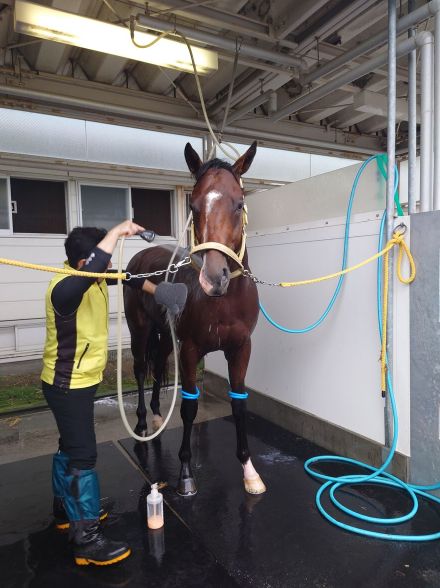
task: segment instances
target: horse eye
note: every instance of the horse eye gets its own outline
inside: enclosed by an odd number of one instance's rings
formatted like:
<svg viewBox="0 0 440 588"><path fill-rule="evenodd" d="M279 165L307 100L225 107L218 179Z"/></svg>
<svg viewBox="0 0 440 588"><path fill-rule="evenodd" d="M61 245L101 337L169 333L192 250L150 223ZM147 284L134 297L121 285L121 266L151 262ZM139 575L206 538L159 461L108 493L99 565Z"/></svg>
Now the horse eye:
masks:
<svg viewBox="0 0 440 588"><path fill-rule="evenodd" d="M238 210L242 210L244 205L243 202L239 202L237 206L237 208Z"/></svg>

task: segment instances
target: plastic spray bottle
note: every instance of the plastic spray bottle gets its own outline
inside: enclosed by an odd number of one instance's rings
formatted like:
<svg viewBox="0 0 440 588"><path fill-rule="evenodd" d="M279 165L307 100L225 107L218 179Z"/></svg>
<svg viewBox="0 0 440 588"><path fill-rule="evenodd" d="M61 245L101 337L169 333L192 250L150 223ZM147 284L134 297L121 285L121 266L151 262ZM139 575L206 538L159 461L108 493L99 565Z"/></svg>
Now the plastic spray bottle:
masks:
<svg viewBox="0 0 440 588"><path fill-rule="evenodd" d="M158 484L156 483L151 486L151 491L147 498L147 524L150 529L158 529L162 527L164 523L163 510L163 498L162 494L158 490Z"/></svg>

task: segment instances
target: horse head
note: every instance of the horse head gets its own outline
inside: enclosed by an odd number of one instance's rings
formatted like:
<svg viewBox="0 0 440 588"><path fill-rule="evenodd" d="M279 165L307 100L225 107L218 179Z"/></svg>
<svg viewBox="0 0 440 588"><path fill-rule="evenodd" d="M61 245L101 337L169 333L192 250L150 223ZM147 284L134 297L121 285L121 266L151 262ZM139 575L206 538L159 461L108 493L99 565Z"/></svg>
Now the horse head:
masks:
<svg viewBox="0 0 440 588"><path fill-rule="evenodd" d="M241 177L249 168L255 156L257 144L255 141L246 152L232 165L217 158L203 163L189 142L185 148L185 157L188 167L196 181L189 203L192 212L194 236L199 245L198 250L202 250L203 264L200 272L199 281L204 292L210 296L222 296L227 292L234 264L238 266L233 254L244 250L245 203Z"/></svg>

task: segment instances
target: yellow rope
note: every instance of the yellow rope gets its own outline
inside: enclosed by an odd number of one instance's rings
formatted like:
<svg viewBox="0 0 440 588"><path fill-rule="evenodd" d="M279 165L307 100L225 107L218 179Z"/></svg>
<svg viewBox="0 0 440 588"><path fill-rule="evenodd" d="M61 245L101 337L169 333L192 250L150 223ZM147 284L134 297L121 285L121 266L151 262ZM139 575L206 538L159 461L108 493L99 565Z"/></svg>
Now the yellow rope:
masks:
<svg viewBox="0 0 440 588"><path fill-rule="evenodd" d="M389 279L389 251L387 251L384 256L383 276L384 280L383 286L382 307L382 337L381 360L381 384L382 396L385 397L387 388L386 387L386 375L387 365L386 358L387 336L388 299Z"/></svg>
<svg viewBox="0 0 440 588"><path fill-rule="evenodd" d="M416 272L415 265L412 255L407 245L403 239L403 233L396 232L383 249L379 252L365 260L355 265L340 271L321 277L312 279L293 282L282 282L278 285L282 287L291 287L317 283L338 277L360 268L377 259L382 256L386 255L395 245L399 245L399 252L397 266L397 271L399 279L402 283L409 284L414 280ZM403 257L403 253L405 253L409 262L411 271L409 278L402 278L401 267Z"/></svg>
<svg viewBox="0 0 440 588"><path fill-rule="evenodd" d="M81 277L109 279L126 279L127 275L126 273L100 273L81 271L73 269L48 266L23 262L15 260L0 258L0 264L2 264L49 272L80 276Z"/></svg>

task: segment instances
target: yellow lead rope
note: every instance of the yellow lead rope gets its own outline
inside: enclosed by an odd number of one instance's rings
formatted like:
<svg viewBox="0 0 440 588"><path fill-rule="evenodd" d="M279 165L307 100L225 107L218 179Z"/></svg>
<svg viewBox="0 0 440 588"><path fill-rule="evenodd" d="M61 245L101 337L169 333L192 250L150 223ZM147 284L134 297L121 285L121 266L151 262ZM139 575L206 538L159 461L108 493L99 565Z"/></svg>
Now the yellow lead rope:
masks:
<svg viewBox="0 0 440 588"><path fill-rule="evenodd" d="M73 269L48 266L24 262L2 258L0 258L0 264L3 264L30 269L44 271L54 273L58 273L83 277L109 279L121 279L123 280L127 278L127 273L101 273L81 271Z"/></svg>
<svg viewBox="0 0 440 588"><path fill-rule="evenodd" d="M395 232L384 248L379 252L365 260L355 265L340 271L322 277L293 282L280 282L280 287L291 287L317 283L338 277L360 268L377 259L382 256L386 256L391 249L397 244L399 247L399 251L397 269L399 279L402 283L409 284L414 280L416 272L415 265L412 255L407 245L403 239L403 234L399 232ZM401 267L404 252L406 254L410 267L411 272L409 278L402 278Z"/></svg>

